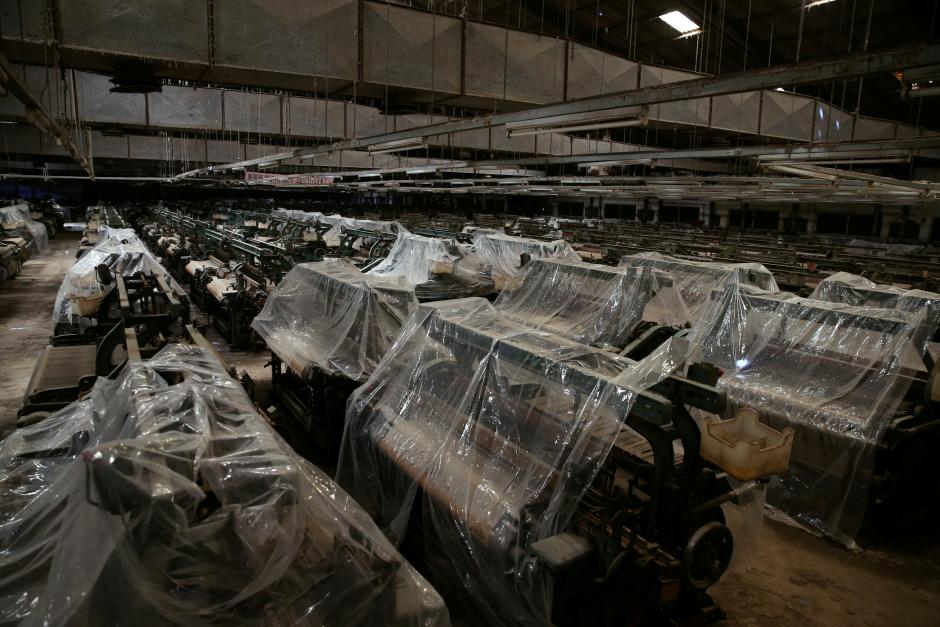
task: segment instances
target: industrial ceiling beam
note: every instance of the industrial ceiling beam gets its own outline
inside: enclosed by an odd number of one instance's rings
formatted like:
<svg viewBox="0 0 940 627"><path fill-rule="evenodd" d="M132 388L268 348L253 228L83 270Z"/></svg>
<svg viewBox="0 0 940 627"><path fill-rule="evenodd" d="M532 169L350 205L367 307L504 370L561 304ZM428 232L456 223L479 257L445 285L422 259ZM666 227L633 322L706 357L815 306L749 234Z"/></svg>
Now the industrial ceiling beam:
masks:
<svg viewBox="0 0 940 627"><path fill-rule="evenodd" d="M21 79L4 54L0 53L0 82L5 90L23 103L25 107L27 121L41 130L50 134L87 173L90 180L95 180L93 168L90 162L81 152L67 132L45 109L26 84L25 80Z"/></svg>
<svg viewBox="0 0 940 627"><path fill-rule="evenodd" d="M940 64L940 45L919 45L875 52L854 54L827 61L815 61L773 66L769 68L698 78L547 105L520 111L453 121L308 148L301 148L263 158L215 166L214 171L257 166L261 162L284 161L347 149L359 149L375 144L470 131L540 118L578 114L615 108L654 104L775 88L781 85L809 84L857 77L879 73ZM177 179L206 173L209 169L199 169L180 174Z"/></svg>
<svg viewBox="0 0 940 627"><path fill-rule="evenodd" d="M619 161L630 162L652 160L764 158L775 156L797 159L816 157L821 159L834 155L844 158L854 153L868 155L874 152L907 150L914 156L940 148L940 136L933 137L890 140L824 143L814 144L791 144L764 146L751 146L732 148L711 148L678 150L654 149L615 153L602 153L473 162L458 162L457 167L495 167L511 165L528 166L582 164L586 167L593 164L614 165Z"/></svg>

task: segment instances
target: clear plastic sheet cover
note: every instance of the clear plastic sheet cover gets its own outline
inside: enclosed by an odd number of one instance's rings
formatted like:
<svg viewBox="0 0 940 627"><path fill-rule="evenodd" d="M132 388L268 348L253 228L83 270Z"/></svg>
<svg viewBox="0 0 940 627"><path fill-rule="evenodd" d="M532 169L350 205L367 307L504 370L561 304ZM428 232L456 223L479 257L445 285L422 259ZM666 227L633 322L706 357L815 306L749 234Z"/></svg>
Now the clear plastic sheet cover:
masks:
<svg viewBox="0 0 940 627"><path fill-rule="evenodd" d="M77 323L82 299L96 300L105 297L115 286L113 282L109 285L101 285L98 280L97 267L102 264L108 266L113 276L128 276L140 272L150 275L164 277L173 288L180 294L184 293L138 237L133 229L101 227L97 243L72 265L67 272L58 292L54 308L53 319L54 323Z"/></svg>
<svg viewBox="0 0 940 627"><path fill-rule="evenodd" d="M625 347L639 323L646 321L667 325L682 325L690 323L690 315L668 274L644 266L621 268L558 259L536 259L529 263L520 283L506 288L495 301L495 307L503 314L522 324L555 333L581 343L602 347Z"/></svg>
<svg viewBox="0 0 940 627"><path fill-rule="evenodd" d="M927 327L924 331L924 340L928 341L934 337L940 324L940 294L918 289L904 289L889 285L877 284L863 277L845 272L839 272L823 279L816 287L810 297L814 299L846 304L888 308L914 312L927 309Z"/></svg>
<svg viewBox="0 0 940 627"><path fill-rule="evenodd" d="M430 281L433 274L443 272L459 258L456 247L444 239L413 234L402 228L387 256L376 266L366 273L372 275L402 277L414 286Z"/></svg>
<svg viewBox="0 0 940 627"><path fill-rule="evenodd" d="M476 253L485 264L491 268L491 273L497 281L497 286L500 290L503 283L511 284L523 274L524 270L521 255L526 254L531 259L553 258L580 262L580 257L567 241L561 240L545 241L481 231L473 234L473 243Z"/></svg>
<svg viewBox="0 0 940 627"><path fill-rule="evenodd" d="M277 218L289 219L301 222L327 224L333 225L339 222L343 218L337 214L326 215L320 212L308 212L300 210L279 208L273 211L272 215Z"/></svg>
<svg viewBox="0 0 940 627"><path fill-rule="evenodd" d="M325 243L329 246L334 248L339 246L341 242L344 228L349 229L358 229L375 232L375 233L396 234L403 228L398 222L360 219L345 217L340 217L331 229L324 233L323 238Z"/></svg>
<svg viewBox="0 0 940 627"><path fill-rule="evenodd" d="M487 625L549 624L551 614L552 580L529 550L534 542L565 530L580 501L625 426L621 422L637 398L631 387L614 385L611 379L629 367L628 361L610 353L522 326L504 317L486 299L470 298L420 305L367 383L358 389L347 406L347 417L337 479L397 543L402 541L416 502L422 504L421 537L425 538L437 586L442 590L459 590Z"/></svg>
<svg viewBox="0 0 940 627"><path fill-rule="evenodd" d="M0 623L27 626L77 624L114 625L356 625L445 626L450 622L441 597L398 553L359 506L327 476L293 452L258 414L237 381L228 376L212 354L193 346L169 345L148 362L130 364L115 381L100 379L88 397L29 427L17 430L0 444L0 480L4 496L0 504Z"/></svg>
<svg viewBox="0 0 940 627"><path fill-rule="evenodd" d="M726 287L732 284L751 285L767 291L778 292L778 287L772 273L761 264L751 263L725 263L692 261L673 257L654 252L648 252L621 257L619 267L649 267L669 273L693 317L698 318L707 304L713 290Z"/></svg>
<svg viewBox="0 0 940 627"><path fill-rule="evenodd" d="M49 243L48 234L44 225L32 219L30 208L25 204L16 204L0 208L0 221L6 229L25 229L30 236L23 238L27 240L30 254L34 256L47 253L49 249Z"/></svg>
<svg viewBox="0 0 940 627"><path fill-rule="evenodd" d="M417 304L413 286L405 278L365 275L346 261L333 259L320 262L300 264L291 269L269 296L262 311L252 322L252 326L264 340L269 348L298 374L305 375L310 367L316 367L329 374L340 375L355 380L364 380L374 369Z"/></svg>
<svg viewBox="0 0 940 627"><path fill-rule="evenodd" d="M440 300L462 296L481 295L492 291L492 283L480 274L478 261L470 247L460 245L453 239L427 237L411 233L402 227L388 254L379 264L366 273L370 275L404 278L415 287L416 293L421 300Z"/></svg>
<svg viewBox="0 0 940 627"><path fill-rule="evenodd" d="M715 291L690 339L687 362L709 362L725 370L717 385L727 391L730 412L743 405L760 411L762 421L775 428L793 426L796 432L788 474L772 478L767 497L768 503L796 521L847 545L852 545L864 513L875 448L914 378L925 374L917 343L927 314L921 313L832 303L781 293L764 292L748 286L732 285ZM664 361L674 368L678 360L674 354Z"/></svg>

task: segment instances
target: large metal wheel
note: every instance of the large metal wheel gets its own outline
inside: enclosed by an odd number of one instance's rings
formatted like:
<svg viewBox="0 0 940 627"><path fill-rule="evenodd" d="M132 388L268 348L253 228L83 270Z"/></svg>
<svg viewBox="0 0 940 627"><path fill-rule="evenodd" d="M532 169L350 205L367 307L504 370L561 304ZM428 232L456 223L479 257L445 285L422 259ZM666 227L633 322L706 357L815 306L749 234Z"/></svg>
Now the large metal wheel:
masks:
<svg viewBox="0 0 940 627"><path fill-rule="evenodd" d="M682 557L682 570L685 581L694 588L700 590L705 590L718 581L727 568L731 560L734 544L733 536L729 528L720 522L712 521L701 526L690 536L683 550Z"/></svg>

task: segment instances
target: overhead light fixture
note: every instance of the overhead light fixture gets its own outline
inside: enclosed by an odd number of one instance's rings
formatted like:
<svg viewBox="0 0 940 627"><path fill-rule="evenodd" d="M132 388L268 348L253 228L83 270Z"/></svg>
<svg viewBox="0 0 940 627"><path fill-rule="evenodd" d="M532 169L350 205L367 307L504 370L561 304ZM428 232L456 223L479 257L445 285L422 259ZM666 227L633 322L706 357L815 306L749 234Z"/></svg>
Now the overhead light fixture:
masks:
<svg viewBox="0 0 940 627"><path fill-rule="evenodd" d="M408 151L423 148L427 146L424 142L424 137L419 137L400 140L373 144L368 147L368 151L370 155L386 154L395 152Z"/></svg>
<svg viewBox="0 0 940 627"><path fill-rule="evenodd" d="M621 159L617 160L597 162L585 162L576 164L580 168L586 169L617 166L640 165L651 164L652 160L650 159Z"/></svg>
<svg viewBox="0 0 940 627"><path fill-rule="evenodd" d="M381 177L381 173L366 173L364 174L360 174L359 173L358 178L362 179L367 178Z"/></svg>
<svg viewBox="0 0 940 627"><path fill-rule="evenodd" d="M406 174L410 175L427 174L436 172L436 168L428 168L422 169L411 169L406 171Z"/></svg>
<svg viewBox="0 0 940 627"><path fill-rule="evenodd" d="M813 0L805 5L805 9L810 9L815 7L833 2L835 0Z"/></svg>
<svg viewBox="0 0 940 627"><path fill-rule="evenodd" d="M660 19L679 32L684 35L689 34L699 30L700 26L698 25L681 12L677 10L659 16Z"/></svg>
<svg viewBox="0 0 940 627"><path fill-rule="evenodd" d="M636 107L625 107L614 109L576 114L559 115L516 122L510 122L505 125L510 137L517 137L544 134L642 126L647 124L646 108Z"/></svg>

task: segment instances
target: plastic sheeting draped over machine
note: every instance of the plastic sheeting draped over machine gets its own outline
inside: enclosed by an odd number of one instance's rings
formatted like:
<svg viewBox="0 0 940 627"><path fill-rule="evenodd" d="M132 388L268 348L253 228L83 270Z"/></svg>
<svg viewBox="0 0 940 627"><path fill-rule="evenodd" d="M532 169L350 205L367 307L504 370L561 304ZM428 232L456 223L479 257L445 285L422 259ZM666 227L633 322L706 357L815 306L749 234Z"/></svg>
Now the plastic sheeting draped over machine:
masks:
<svg viewBox="0 0 940 627"><path fill-rule="evenodd" d="M184 293L175 283L166 271L138 237L133 229L113 229L102 226L96 246L87 251L67 272L58 292L52 317L55 323L78 324L78 318L94 314L105 297L114 288L114 284L104 285L99 281L98 267L105 264L113 275L127 276L140 272L166 279L180 295Z"/></svg>
<svg viewBox="0 0 940 627"><path fill-rule="evenodd" d="M49 249L49 237L45 226L32 218L30 207L24 203L0 207L0 225L2 225L3 231L12 235L18 235L24 239L29 250L30 256L45 254Z"/></svg>
<svg viewBox="0 0 940 627"><path fill-rule="evenodd" d="M926 339L931 339L940 326L940 294L918 289L904 289L889 285L877 284L863 277L844 272L839 272L825 278L815 288L809 298L837 303L893 309L912 312L916 312L926 309L927 319Z"/></svg>
<svg viewBox="0 0 940 627"><path fill-rule="evenodd" d="M31 427L18 430L0 444L0 484L5 495L0 536L0 622L24 625L105 624L394 625L432 627L450 623L443 602L431 586L409 566L358 505L324 474L288 448L258 414L237 381L229 377L211 353L193 346L170 345L145 363L130 363L117 380L100 379L89 396Z"/></svg>
<svg viewBox="0 0 940 627"><path fill-rule="evenodd" d="M672 278L666 273L642 266L621 268L557 259L535 259L528 264L521 282L504 290L495 302L497 310L521 324L551 332L581 343L603 347L624 347L640 324L645 321L666 325L686 325L691 318L678 291L673 287Z"/></svg>
<svg viewBox="0 0 940 627"><path fill-rule="evenodd" d="M548 624L565 605L567 621L590 622L605 615L623 622L640 621L647 597L656 605L681 597L677 568L682 545L693 555L697 541L685 535L705 520L703 535L720 532L723 517L713 498L728 492L724 478L703 468L698 452L698 428L685 410L658 394L647 395L633 387L633 361L509 321L484 299L474 298L420 305L369 381L350 399L337 479L398 543L417 525L418 544L425 543L423 560L442 590L454 591L487 624ZM730 535L722 534L709 558L699 564L724 565L697 579L703 591L723 571L730 554ZM701 408L720 399L697 387L704 396L681 395ZM708 501L701 519L690 520L687 512ZM673 587L650 584L645 576L666 578ZM574 572L575 579L553 585L564 572ZM591 546L608 546L592 563ZM587 608L583 602L593 594L601 596ZM648 464L649 473L625 470ZM625 575L638 563L642 575ZM411 516L417 504L424 514ZM635 488L650 495L636 498ZM640 381L648 372L637 369Z"/></svg>
<svg viewBox="0 0 940 627"><path fill-rule="evenodd" d="M713 290L733 284L740 285L751 285L767 291L776 292L778 287L772 273L761 264L751 263L730 263L702 262L676 258L653 252L649 252L621 257L619 267L649 267L669 273L693 317L698 318L709 301Z"/></svg>
<svg viewBox="0 0 940 627"><path fill-rule="evenodd" d="M913 381L927 376L921 355L926 313L837 304L733 284L714 291L691 336L693 351L687 362L706 361L726 371L717 384L727 392L730 408L745 406L759 410L763 421L773 427L792 426L796 432L789 472L771 481L767 501L788 516L847 545L852 545L865 511L875 449Z"/></svg>
<svg viewBox="0 0 940 627"><path fill-rule="evenodd" d="M299 264L292 269L269 296L262 311L252 322L252 326L272 350L299 375L305 376L314 365L327 374L338 375L355 380L364 380L374 369L417 304L413 286L403 278L364 274L347 262L340 260L327 260L320 262Z"/></svg>
<svg viewBox="0 0 940 627"><path fill-rule="evenodd" d="M523 255L529 260L550 258L574 261L581 261L580 257L566 240L545 241L485 231L473 233L473 245L475 252L489 270L490 275L499 292L506 286L515 284L523 274L525 262Z"/></svg>
<svg viewBox="0 0 940 627"><path fill-rule="evenodd" d="M327 224L333 225L341 221L342 217L338 214L324 214L320 212L309 212L300 210L279 208L272 211L272 216L278 218L290 219L300 222Z"/></svg>
<svg viewBox="0 0 940 627"><path fill-rule="evenodd" d="M476 271L476 261L467 257L473 253L452 239L428 237L411 233L402 227L388 254L378 265L367 271L368 275L395 277L402 277L415 287L417 297L422 301L439 300L490 293L494 286Z"/></svg>
<svg viewBox="0 0 940 627"><path fill-rule="evenodd" d="M359 219L340 216L331 229L324 233L323 239L327 246L335 248L340 246L341 242L344 237L347 230L367 231L374 233L392 235L397 234L402 227L398 222Z"/></svg>

